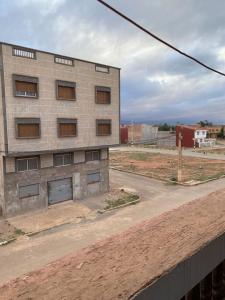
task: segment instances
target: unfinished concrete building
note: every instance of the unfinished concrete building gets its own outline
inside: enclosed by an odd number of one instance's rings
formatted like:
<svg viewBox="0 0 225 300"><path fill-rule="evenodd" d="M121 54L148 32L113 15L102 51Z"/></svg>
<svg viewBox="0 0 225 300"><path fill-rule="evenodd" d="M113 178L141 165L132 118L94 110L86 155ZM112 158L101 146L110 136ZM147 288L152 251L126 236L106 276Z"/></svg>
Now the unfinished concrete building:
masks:
<svg viewBox="0 0 225 300"><path fill-rule="evenodd" d="M109 186L108 169L108 147L119 144L120 69L73 58L4 43L0 43L0 146L1 150L0 163L1 178L0 187L0 203L1 213L5 216L20 214L35 209L45 208L50 204L58 203L65 200L78 199L108 191Z"/></svg>

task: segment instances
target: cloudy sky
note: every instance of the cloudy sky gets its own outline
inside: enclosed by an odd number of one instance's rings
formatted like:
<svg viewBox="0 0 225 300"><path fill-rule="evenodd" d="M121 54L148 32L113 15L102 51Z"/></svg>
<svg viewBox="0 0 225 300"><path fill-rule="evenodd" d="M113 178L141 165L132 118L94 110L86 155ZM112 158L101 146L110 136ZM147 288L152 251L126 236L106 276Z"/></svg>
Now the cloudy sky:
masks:
<svg viewBox="0 0 225 300"><path fill-rule="evenodd" d="M6 42L17 44L80 58L117 66L122 68L121 79L121 105L122 119L128 121L156 123L166 121L172 123L181 122L188 123L206 119L216 123L225 122L225 78L206 70L169 49L111 12L94 0L0 0L0 40ZM225 0L197 0L107 0L107 2L123 12L159 36L186 52L213 67L225 73Z"/></svg>

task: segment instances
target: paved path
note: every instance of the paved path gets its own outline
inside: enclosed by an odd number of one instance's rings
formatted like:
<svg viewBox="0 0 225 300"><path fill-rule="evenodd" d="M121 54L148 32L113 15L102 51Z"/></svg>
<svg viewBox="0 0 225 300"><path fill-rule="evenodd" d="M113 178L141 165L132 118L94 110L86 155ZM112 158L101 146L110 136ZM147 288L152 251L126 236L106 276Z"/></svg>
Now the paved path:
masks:
<svg viewBox="0 0 225 300"><path fill-rule="evenodd" d="M125 151L134 152L139 151L139 152L158 153L163 154L176 155L178 154L177 150L162 149L154 148L150 148L131 146L121 146L119 147L111 148L110 151ZM210 153L206 154L198 152L194 152L194 151L189 149L185 149L184 151L183 149L183 156L197 157L202 158L220 160L225 160L225 155L223 154L216 154Z"/></svg>
<svg viewBox="0 0 225 300"><path fill-rule="evenodd" d="M33 270L37 269L50 262L80 249L106 237L119 233L136 224L168 211L178 207L185 203L225 187L225 179L210 182L206 184L193 187L185 187L173 185L169 185L156 180L137 175L111 170L111 180L112 184L120 187L124 186L136 189L140 194L143 200L139 204L101 215L96 219L90 220L84 223L67 225L49 233L34 237L24 237L17 241L6 246L0 248L0 283L4 282Z"/></svg>

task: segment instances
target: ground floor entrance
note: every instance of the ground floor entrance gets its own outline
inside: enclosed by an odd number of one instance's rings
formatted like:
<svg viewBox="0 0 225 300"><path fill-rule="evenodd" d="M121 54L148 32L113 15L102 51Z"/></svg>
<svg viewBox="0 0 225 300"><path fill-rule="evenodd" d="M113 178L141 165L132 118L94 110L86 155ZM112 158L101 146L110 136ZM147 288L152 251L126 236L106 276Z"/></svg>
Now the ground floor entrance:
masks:
<svg viewBox="0 0 225 300"><path fill-rule="evenodd" d="M72 200L73 198L73 192L72 177L68 177L70 178L67 178L51 181L48 182L48 202L50 205L53 204L68 200Z"/></svg>

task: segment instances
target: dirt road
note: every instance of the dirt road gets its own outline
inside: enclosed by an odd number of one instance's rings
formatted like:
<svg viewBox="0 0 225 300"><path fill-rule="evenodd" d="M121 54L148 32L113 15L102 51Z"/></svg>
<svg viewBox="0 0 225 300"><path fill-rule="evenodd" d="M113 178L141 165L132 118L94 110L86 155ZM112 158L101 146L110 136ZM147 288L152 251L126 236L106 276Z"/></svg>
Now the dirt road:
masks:
<svg viewBox="0 0 225 300"><path fill-rule="evenodd" d="M197 251L205 244L214 239L225 231L225 208L224 203L225 189L182 206L176 209L132 227L118 236L108 238L84 250L59 260L35 272L14 281L0 288L0 299L4 300L15 299L23 300L32 299L54 300L58 299L73 300L103 300L130 299L140 289L156 280L161 275L167 273L179 263Z"/></svg>
<svg viewBox="0 0 225 300"><path fill-rule="evenodd" d="M192 187L187 187L168 185L159 181L136 175L114 171L111 171L111 178L112 184L122 187L123 186L130 187L136 189L141 196L143 201L136 205L127 207L113 212L104 214L95 219L76 225L68 225L57 228L57 229L35 237L23 237L19 240L0 249L0 283L2 283L33 270L35 270L50 262L62 257L114 234L120 233L132 226L146 220L178 207L185 203L200 197L205 196L214 191L221 189L225 187L225 179L223 179L198 186Z"/></svg>

